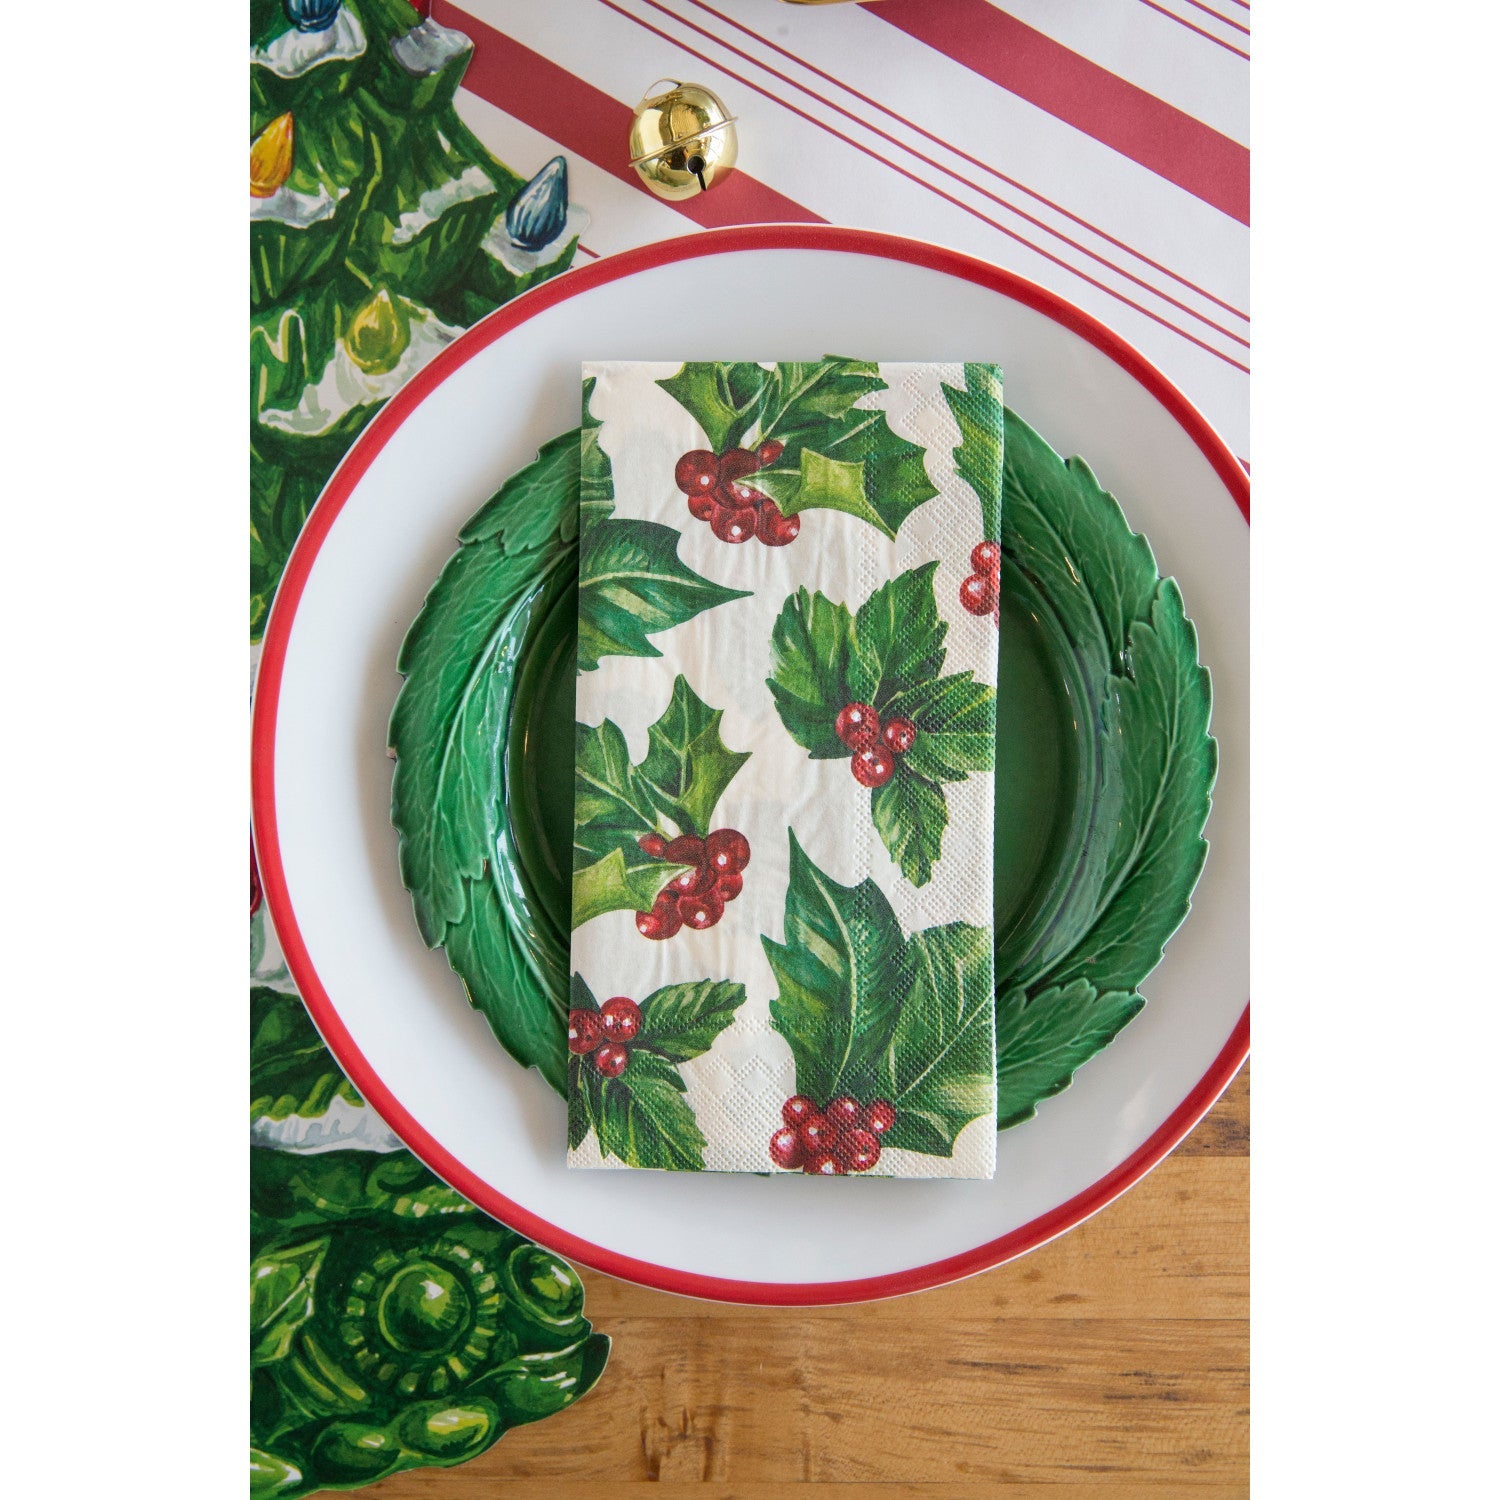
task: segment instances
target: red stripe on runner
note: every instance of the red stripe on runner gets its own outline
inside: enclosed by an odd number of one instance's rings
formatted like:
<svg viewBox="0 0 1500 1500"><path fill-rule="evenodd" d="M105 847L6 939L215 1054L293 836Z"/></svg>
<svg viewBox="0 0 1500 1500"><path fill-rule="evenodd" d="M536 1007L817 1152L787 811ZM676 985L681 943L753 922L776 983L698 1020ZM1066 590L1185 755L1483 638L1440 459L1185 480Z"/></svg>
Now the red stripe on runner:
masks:
<svg viewBox="0 0 1500 1500"><path fill-rule="evenodd" d="M1248 53L1195 24L1183 17L1152 0L1141 0L1147 7L1240 58L1248 62L1250 58ZM1210 10L1209 14L1218 15Z"/></svg>
<svg viewBox="0 0 1500 1500"><path fill-rule="evenodd" d="M1233 20L1203 3L1203 0L1185 0L1188 4L1248 37L1251 29L1241 23Z"/></svg>
<svg viewBox="0 0 1500 1500"><path fill-rule="evenodd" d="M1143 305L995 220L912 172L880 156L868 147L851 139L827 124L817 120L795 105L690 47L686 43L625 10L611 0L597 0L600 4L663 40L777 103L790 112L929 191L1090 285L1110 296L1245 374L1250 374L1248 366ZM1228 336L1248 349L1248 341L1235 335ZM669 11L674 20L683 20Z"/></svg>
<svg viewBox="0 0 1500 1500"><path fill-rule="evenodd" d="M884 105L701 0L689 0L696 7L888 117L900 125L1062 215L1071 222L1239 318L1248 320L1249 315L1069 210ZM747 54L720 37L714 37L720 44L811 97L820 98L828 107L996 203L1187 312L1201 319L1201 315L1018 207L921 153L864 119ZM655 0L645 0L655 8L675 17ZM682 23L707 36L712 35L684 19ZM1204 317L1210 326L1229 333Z"/></svg>
<svg viewBox="0 0 1500 1500"><path fill-rule="evenodd" d="M981 0L947 0L941 5L920 0L884 0L866 11L1131 159L1244 224L1249 224L1249 150L1215 130Z"/></svg>
<svg viewBox="0 0 1500 1500"><path fill-rule="evenodd" d="M433 0L432 13L439 24L454 27L469 36L476 45L462 84L494 106L518 118L567 149L641 192L648 192L628 162L628 142L633 109L445 0ZM711 192L669 205L703 228L766 222L825 223L824 219L739 169Z"/></svg>

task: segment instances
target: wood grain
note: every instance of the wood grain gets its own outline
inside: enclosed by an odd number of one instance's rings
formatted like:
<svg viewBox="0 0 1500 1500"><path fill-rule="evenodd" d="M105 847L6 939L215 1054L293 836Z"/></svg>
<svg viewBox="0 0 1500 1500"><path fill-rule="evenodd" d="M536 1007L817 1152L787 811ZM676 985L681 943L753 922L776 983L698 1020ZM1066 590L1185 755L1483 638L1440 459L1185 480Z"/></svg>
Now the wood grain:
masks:
<svg viewBox="0 0 1500 1500"><path fill-rule="evenodd" d="M785 1310L732 1307L672 1297L584 1271L590 1317L616 1341L600 1387L570 1412L508 1435L487 1454L459 1469L414 1471L370 1488L375 1500L713 1500L1129 1500L1211 1500L1248 1495L1248 1285L1249 1085L1247 1068L1183 1146L1129 1193L1068 1235L1009 1265L935 1292L857 1307Z"/></svg>

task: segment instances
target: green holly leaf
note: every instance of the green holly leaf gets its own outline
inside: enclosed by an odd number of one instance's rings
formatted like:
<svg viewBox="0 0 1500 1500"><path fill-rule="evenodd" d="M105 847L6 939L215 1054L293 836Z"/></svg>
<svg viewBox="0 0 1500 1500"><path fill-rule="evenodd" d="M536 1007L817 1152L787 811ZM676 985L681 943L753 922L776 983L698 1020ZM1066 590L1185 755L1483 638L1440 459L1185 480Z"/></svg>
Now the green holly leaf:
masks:
<svg viewBox="0 0 1500 1500"><path fill-rule="evenodd" d="M898 1118L885 1144L928 1154L951 1156L956 1135L972 1120L993 1111L995 1096L995 1059L992 944L989 929L956 923L912 934L906 946L906 966L912 985L881 1063L880 1089L896 1108Z"/></svg>
<svg viewBox="0 0 1500 1500"><path fill-rule="evenodd" d="M1117 822L1122 834L1112 845L1096 922L1045 978L1050 985L1063 985L1081 977L1102 992L1134 988L1160 960L1165 945L1185 917L1209 847L1202 837L1217 769L1216 745L1208 733L1212 690L1206 669L1199 665L1196 631L1185 615L1178 585L1169 579L1161 584L1147 623L1133 625L1129 639L1130 677L1118 683L1119 735L1135 749L1121 764L1123 799Z"/></svg>
<svg viewBox="0 0 1500 1500"><path fill-rule="evenodd" d="M682 831L705 837L709 831L711 815L728 784L749 758L749 752L732 752L724 745L719 728L724 711L707 707L681 674L677 675L667 710L648 730L648 755L639 768L639 778L649 789L659 809L678 824Z"/></svg>
<svg viewBox="0 0 1500 1500"><path fill-rule="evenodd" d="M317 1277L331 1242L325 1237L302 1244L275 1248L254 1258L250 1270L251 1368L282 1361L290 1351L296 1333L313 1314Z"/></svg>
<svg viewBox="0 0 1500 1500"><path fill-rule="evenodd" d="M587 530L597 521L607 517L613 512L614 500L611 462L599 444L598 433L602 423L591 414L591 403L596 381L592 376L583 382L583 421L577 434L578 474L578 508L580 529ZM566 434L560 441L571 439L574 434Z"/></svg>
<svg viewBox="0 0 1500 1500"><path fill-rule="evenodd" d="M1002 488L1005 418L1002 396L1003 377L999 368L990 364L965 363L963 387L943 386L944 393L960 429L961 443L953 450L957 473L971 486L980 501L985 540L1001 540Z"/></svg>
<svg viewBox="0 0 1500 1500"><path fill-rule="evenodd" d="M747 591L730 589L706 579L681 562L676 552L681 533L657 522L609 519L592 522L581 539L578 616L578 671L594 670L605 655L656 657L662 655L647 637L682 623L707 610L748 595Z"/></svg>
<svg viewBox="0 0 1500 1500"><path fill-rule="evenodd" d="M1077 1069L1106 1046L1145 1005L1144 998L1128 989L1101 993L1085 980L1075 979L1065 985L1049 988L1029 998L1024 990L1012 990L1001 996L996 1004L997 1124L1001 1130L1033 1117L1038 1102L1062 1091L1070 1084Z"/></svg>
<svg viewBox="0 0 1500 1500"><path fill-rule="evenodd" d="M599 422L589 412L595 383L592 377L584 383L582 428L571 436L575 444L574 490L580 521L577 671L595 670L606 655L657 657L661 654L647 637L682 623L711 608L747 596L746 591L727 589L703 577L682 563L677 553L681 533L665 525L636 519L615 520L612 467L598 440Z"/></svg>
<svg viewBox="0 0 1500 1500"><path fill-rule="evenodd" d="M663 832L664 820L678 832L706 836L712 815L725 789L750 755L728 750L719 733L722 711L709 708L679 675L668 708L648 731L648 754L638 767L632 762L622 730L608 719L596 728L576 725L572 926L612 910L646 911L670 878L687 867L644 854L639 841L644 834Z"/></svg>
<svg viewBox="0 0 1500 1500"><path fill-rule="evenodd" d="M742 984L704 980L696 982L670 985L657 990L641 1002L642 1024L634 1047L644 1048L674 1063L688 1061L708 1051L717 1037L730 1023L745 998L745 988Z"/></svg>
<svg viewBox="0 0 1500 1500"><path fill-rule="evenodd" d="M997 699L993 687L973 680L972 672L967 671L919 684L892 695L883 711L883 717L907 717L917 726L917 735L900 768L936 782L958 782L973 773L994 771Z"/></svg>
<svg viewBox="0 0 1500 1500"><path fill-rule="evenodd" d="M667 1060L641 1050L633 1050L625 1072L618 1078L603 1080L602 1099L595 1123L602 1154L616 1157L630 1166L671 1170L702 1170L705 1141L684 1095L685 1087L675 1068Z"/></svg>
<svg viewBox="0 0 1500 1500"><path fill-rule="evenodd" d="M568 1144L570 1150L576 1150L592 1128L597 1133L604 1106L604 1079L590 1058L570 1055L568 1067Z"/></svg>
<svg viewBox="0 0 1500 1500"><path fill-rule="evenodd" d="M895 773L885 784L871 792L871 812L874 825L886 849L906 879L915 887L925 886L931 878L933 867L940 855L943 835L948 821L946 799L940 786L916 773L906 765L898 763Z"/></svg>
<svg viewBox="0 0 1500 1500"><path fill-rule="evenodd" d="M617 910L649 911L667 880L684 867L653 859L638 851L637 857L628 861L624 849L616 848L594 863L574 871L572 879L572 922L578 927L598 916Z"/></svg>
<svg viewBox="0 0 1500 1500"><path fill-rule="evenodd" d="M290 1117L315 1118L325 1114L336 1098L357 1106L364 1102L329 1053L299 997L258 986L251 989L251 1119L283 1120Z"/></svg>
<svg viewBox="0 0 1500 1500"><path fill-rule="evenodd" d="M813 759L847 758L851 754L834 729L839 712L851 701L872 703L883 719L906 716L917 726L916 739L889 782L872 792L871 815L888 852L911 883L925 885L940 854L948 813L940 782L961 781L973 772L994 770L995 690L974 680L969 671L938 679L944 661L947 625L938 614L935 591L936 562L906 571L877 588L852 616L846 607L803 588L786 600L772 631L772 675L766 680L784 727Z"/></svg>
<svg viewBox="0 0 1500 1500"><path fill-rule="evenodd" d="M848 680L853 646L853 617L845 606L804 588L788 597L773 626L771 642L772 675L766 680L782 721L792 738L815 759L848 758L849 750L833 730L838 710L854 699Z"/></svg>
<svg viewBox="0 0 1500 1500"><path fill-rule="evenodd" d="M703 429L713 453L721 453L739 444L755 424L769 386L766 372L754 364L722 362L686 362L677 375L656 382L694 417Z"/></svg>
<svg viewBox="0 0 1500 1500"><path fill-rule="evenodd" d="M871 703L884 718L889 699L903 688L927 681L940 670L944 660L947 625L938 614L934 582L937 566L935 561L897 575L876 589L858 610L854 618L853 645L850 662L850 686L858 701Z"/></svg>
<svg viewBox="0 0 1500 1500"><path fill-rule="evenodd" d="M755 487L775 498L788 515L815 508L837 509L860 518L893 538L909 513L937 493L927 477L922 449L893 433L882 411L861 409L858 400L885 388L875 364L833 357L810 363L780 363L768 368L749 363L688 363L674 376L658 383L699 421L715 453L743 444L753 431L758 442L774 439L784 444L777 462L756 472Z"/></svg>
<svg viewBox="0 0 1500 1500"><path fill-rule="evenodd" d="M813 864L790 829L790 878L786 895L784 943L761 939L779 989L770 1007L772 1026L787 1040L795 1058L799 1090L822 1102L846 1090L865 1098L877 1063L889 1039L906 987L902 975L903 938L894 911L884 893L868 878L854 888L840 885Z"/></svg>
<svg viewBox="0 0 1500 1500"><path fill-rule="evenodd" d="M612 910L647 911L669 879L684 867L645 854L638 839L657 830L659 808L651 789L632 762L622 730L608 719L596 727L575 724L575 820L572 886L572 923L574 927Z"/></svg>
<svg viewBox="0 0 1500 1500"><path fill-rule="evenodd" d="M579 832L591 835L600 830L617 830L633 838L656 829L656 809L649 789L641 782L622 730L608 718L597 727L575 724L575 824Z"/></svg>
<svg viewBox="0 0 1500 1500"><path fill-rule="evenodd" d="M579 1058L573 1057L569 1059L568 1076L568 1150L576 1150L586 1138L595 1123L585 1091L590 1086L588 1075L592 1074L596 1081L599 1077L597 1069L593 1067L584 1068Z"/></svg>

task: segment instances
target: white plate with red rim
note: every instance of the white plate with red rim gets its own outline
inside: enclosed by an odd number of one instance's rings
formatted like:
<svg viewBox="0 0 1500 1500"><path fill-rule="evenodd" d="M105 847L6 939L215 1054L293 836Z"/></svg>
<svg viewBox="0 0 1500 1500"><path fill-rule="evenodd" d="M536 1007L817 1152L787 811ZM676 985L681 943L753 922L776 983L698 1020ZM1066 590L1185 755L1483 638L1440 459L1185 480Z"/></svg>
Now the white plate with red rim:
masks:
<svg viewBox="0 0 1500 1500"><path fill-rule="evenodd" d="M429 1167L499 1219L574 1260L625 1279L679 1293L746 1303L813 1304L867 1300L941 1285L1022 1255L1092 1215L1160 1162L1211 1106L1248 1054L1248 485L1243 468L1183 396L1137 353L1091 317L1036 285L956 252L872 232L798 225L731 228L645 247L572 271L507 305L452 344L390 401L352 448L311 515L287 568L266 633L255 702L253 787L256 839L266 899L294 977L329 1047L370 1104ZM1029 1122L1002 1133L993 1182L568 1171L564 1101L503 1053L441 955L423 947L397 869L385 740L401 640L466 519L546 440L578 423L579 369L584 359L815 359L832 350L889 359L994 359L1006 368L1006 401L1062 454L1080 453L1152 543L1162 574L1179 579L1214 686L1213 726L1221 761L1207 833L1212 849L1189 916L1146 983L1147 1008Z"/></svg>

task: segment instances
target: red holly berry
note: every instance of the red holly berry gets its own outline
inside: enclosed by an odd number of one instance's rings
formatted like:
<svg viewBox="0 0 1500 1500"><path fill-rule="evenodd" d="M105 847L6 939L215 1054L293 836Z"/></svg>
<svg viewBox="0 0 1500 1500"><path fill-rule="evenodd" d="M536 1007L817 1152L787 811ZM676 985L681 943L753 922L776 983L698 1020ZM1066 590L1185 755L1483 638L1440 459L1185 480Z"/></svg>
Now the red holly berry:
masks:
<svg viewBox="0 0 1500 1500"><path fill-rule="evenodd" d="M803 1172L808 1175L844 1175L846 1170L832 1151L822 1150L808 1155L803 1166Z"/></svg>
<svg viewBox="0 0 1500 1500"><path fill-rule="evenodd" d="M600 1011L601 1024L605 1037L616 1042L628 1042L634 1040L640 1030L642 1014L638 1005L628 997L613 997L605 1002Z"/></svg>
<svg viewBox="0 0 1500 1500"><path fill-rule="evenodd" d="M708 523L712 521L713 516L719 507L714 491L690 494L687 501L687 508L692 516L697 520Z"/></svg>
<svg viewBox="0 0 1500 1500"><path fill-rule="evenodd" d="M787 1099L782 1106L782 1119L787 1126L797 1128L819 1113L812 1098L798 1094Z"/></svg>
<svg viewBox="0 0 1500 1500"><path fill-rule="evenodd" d="M724 899L713 885L689 895L683 896L678 903L683 925L697 931L706 930L714 926L722 918L725 907Z"/></svg>
<svg viewBox="0 0 1500 1500"><path fill-rule="evenodd" d="M665 889L680 897L694 894L711 886L715 878L705 865L698 864L673 876Z"/></svg>
<svg viewBox="0 0 1500 1500"><path fill-rule="evenodd" d="M659 859L663 857L668 842L659 834L653 832L642 836L638 840L639 847L650 857Z"/></svg>
<svg viewBox="0 0 1500 1500"><path fill-rule="evenodd" d="M629 1060L629 1051L625 1046L615 1042L606 1042L593 1053L594 1063L599 1072L607 1078L617 1078L625 1069Z"/></svg>
<svg viewBox="0 0 1500 1500"><path fill-rule="evenodd" d="M595 1049L602 1041L602 1025L599 1012L575 1008L569 1012L568 1025L568 1050L575 1055L583 1055Z"/></svg>
<svg viewBox="0 0 1500 1500"><path fill-rule="evenodd" d="M744 543L756 534L756 512L753 506L744 506L719 504L716 509L710 522L711 530L718 539L732 545Z"/></svg>
<svg viewBox="0 0 1500 1500"><path fill-rule="evenodd" d="M893 1127L896 1121L897 1113L894 1107L889 1101L882 1098L872 1101L866 1111L865 1127L877 1136L882 1135Z"/></svg>
<svg viewBox="0 0 1500 1500"><path fill-rule="evenodd" d="M828 1121L839 1131L862 1127L864 1120L864 1109L852 1096L845 1094L830 1100L823 1112Z"/></svg>
<svg viewBox="0 0 1500 1500"><path fill-rule="evenodd" d="M805 1154L797 1131L788 1127L784 1127L774 1132L770 1140L769 1154L776 1166L788 1169L797 1169L803 1165Z"/></svg>
<svg viewBox="0 0 1500 1500"><path fill-rule="evenodd" d="M674 478L678 488L689 495L711 492L720 480L720 460L709 450L693 450L679 457L674 472Z"/></svg>
<svg viewBox="0 0 1500 1500"><path fill-rule="evenodd" d="M874 746L878 741L881 727L878 713L869 705L857 701L846 705L837 716L834 727L838 737L853 750L860 750Z"/></svg>
<svg viewBox="0 0 1500 1500"><path fill-rule="evenodd" d="M992 575L998 572L1001 564L1001 549L998 542L991 540L985 540L975 545L971 552L971 564L976 575Z"/></svg>
<svg viewBox="0 0 1500 1500"><path fill-rule="evenodd" d="M749 842L741 832L731 828L712 831L705 842L705 857L708 868L718 874L742 871L749 864L751 853Z"/></svg>
<svg viewBox="0 0 1500 1500"><path fill-rule="evenodd" d="M806 1118L799 1127L799 1136L805 1149L810 1153L822 1150L831 1150L837 1133L822 1113L816 1112Z"/></svg>
<svg viewBox="0 0 1500 1500"><path fill-rule="evenodd" d="M756 455L759 467L763 468L774 464L781 456L784 450L784 444L777 440L768 440L760 445Z"/></svg>
<svg viewBox="0 0 1500 1500"><path fill-rule="evenodd" d="M702 863L705 857L705 845L702 839L690 834L677 836L665 844L662 856L667 862L688 865L697 865Z"/></svg>
<svg viewBox="0 0 1500 1500"><path fill-rule="evenodd" d="M730 871L717 876L714 887L723 902L727 903L737 898L743 888L743 876L738 872Z"/></svg>
<svg viewBox="0 0 1500 1500"><path fill-rule="evenodd" d="M677 896L669 890L663 890L658 896L650 912L636 912L636 926L641 935L651 940L666 940L676 935L682 925Z"/></svg>
<svg viewBox="0 0 1500 1500"><path fill-rule="evenodd" d="M839 1139L836 1148L836 1156L847 1171L856 1172L867 1171L878 1162L881 1152L880 1140L870 1131L859 1127L845 1132Z"/></svg>
<svg viewBox="0 0 1500 1500"><path fill-rule="evenodd" d="M733 448L721 455L718 462L718 482L724 486L729 486L746 477L761 466L756 452L741 448Z"/></svg>
<svg viewBox="0 0 1500 1500"><path fill-rule="evenodd" d="M851 769L855 779L862 785L874 790L889 781L895 769L895 759L887 748L882 744L857 751L851 758Z"/></svg>
<svg viewBox="0 0 1500 1500"><path fill-rule="evenodd" d="M773 500L767 499L760 506L757 514L756 535L764 545L774 547L786 546L800 534L800 515L785 516Z"/></svg>
<svg viewBox="0 0 1500 1500"><path fill-rule="evenodd" d="M250 916L253 917L262 904L262 888L253 843L250 849Z"/></svg>
<svg viewBox="0 0 1500 1500"><path fill-rule="evenodd" d="M964 580L959 589L960 602L967 611L975 615L989 614L995 609L998 599L998 583L996 578L990 575L973 574Z"/></svg>
<svg viewBox="0 0 1500 1500"><path fill-rule="evenodd" d="M772 503L762 491L744 483L735 482L727 485L722 484L716 492L721 505L736 507L750 507L758 511L766 505Z"/></svg>
<svg viewBox="0 0 1500 1500"><path fill-rule="evenodd" d="M915 724L909 719L904 717L898 717L887 720L882 729L882 739L887 748L897 756L903 755L912 748L917 732Z"/></svg>

